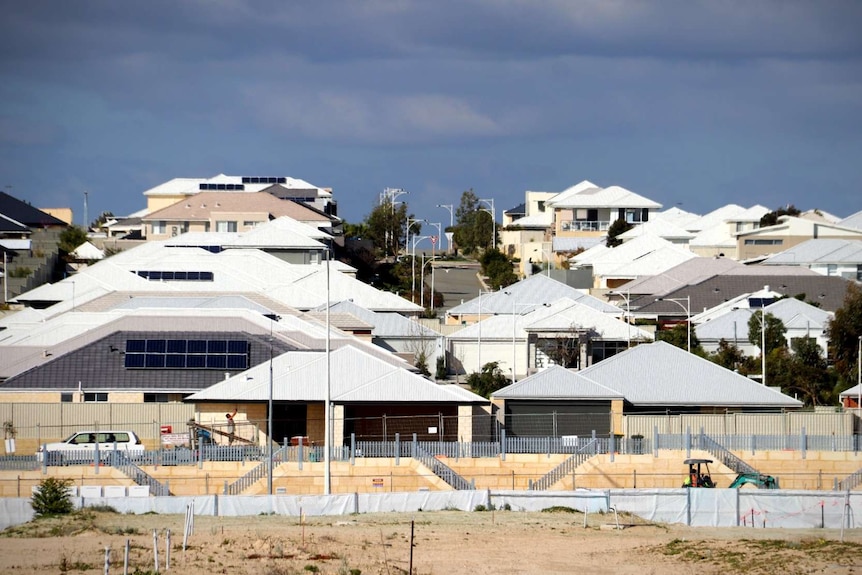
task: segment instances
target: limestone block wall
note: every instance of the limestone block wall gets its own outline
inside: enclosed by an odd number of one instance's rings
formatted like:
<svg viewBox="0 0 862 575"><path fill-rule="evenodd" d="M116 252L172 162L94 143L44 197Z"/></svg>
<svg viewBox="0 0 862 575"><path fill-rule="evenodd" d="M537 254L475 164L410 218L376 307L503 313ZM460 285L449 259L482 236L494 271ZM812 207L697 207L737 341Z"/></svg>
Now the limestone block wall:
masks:
<svg viewBox="0 0 862 575"><path fill-rule="evenodd" d="M563 462L569 456L562 454L507 454L504 461L501 457L491 458L466 458L454 459L443 457L438 458L444 463L468 481L474 481L477 489L506 490L525 490L529 488L530 481L536 481Z"/></svg>
<svg viewBox="0 0 862 575"><path fill-rule="evenodd" d="M753 455L749 452L733 452L760 472L779 478L780 487L786 489L797 489L832 490L836 481L841 481L862 468L862 452L841 452L807 451L804 456L798 451L762 451Z"/></svg>
<svg viewBox="0 0 862 575"><path fill-rule="evenodd" d="M30 497L33 489L44 479L48 477L66 478L71 480L71 485L79 488L83 486L119 486L128 487L136 484L120 471L110 467L100 466L98 475L93 466L63 467L48 468L48 474L43 474L41 470L19 471L5 471L0 474L0 497Z"/></svg>

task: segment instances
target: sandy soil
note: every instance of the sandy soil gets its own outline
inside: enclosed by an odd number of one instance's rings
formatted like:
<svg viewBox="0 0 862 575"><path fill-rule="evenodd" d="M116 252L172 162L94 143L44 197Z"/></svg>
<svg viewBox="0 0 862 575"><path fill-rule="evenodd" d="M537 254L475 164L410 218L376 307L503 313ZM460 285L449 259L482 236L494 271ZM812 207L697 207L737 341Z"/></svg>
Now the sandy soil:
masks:
<svg viewBox="0 0 862 575"><path fill-rule="evenodd" d="M61 573L104 573L105 547L110 547L111 573L124 573L124 546L129 539L131 549L128 573L154 573L153 529L159 536L160 572L193 575L210 573L280 575L314 573L358 575L407 573L411 560L411 529L413 534L412 571L420 575L468 574L571 573L627 575L672 574L774 574L862 574L862 530L846 530L842 538L838 530L735 529L708 529L652 524L627 516L620 518L625 529L612 529L613 517L592 514L585 529L583 514L560 511L539 513L447 511L306 518L267 516L218 518L198 517L184 552L182 544L184 516L136 515L84 512L65 518L40 520L5 531L0 538L0 573L52 574ZM170 570L165 567L166 530L171 532Z"/></svg>

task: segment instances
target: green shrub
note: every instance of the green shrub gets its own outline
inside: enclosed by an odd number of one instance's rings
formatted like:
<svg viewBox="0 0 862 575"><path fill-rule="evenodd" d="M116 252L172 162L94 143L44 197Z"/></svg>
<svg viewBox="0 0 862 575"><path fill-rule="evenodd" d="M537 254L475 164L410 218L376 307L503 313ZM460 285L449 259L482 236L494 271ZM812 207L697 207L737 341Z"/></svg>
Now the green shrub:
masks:
<svg viewBox="0 0 862 575"><path fill-rule="evenodd" d="M41 481L36 491L31 498L31 506L38 516L50 516L55 515L68 514L73 511L73 504L68 489L72 482L70 479L60 479L52 477L48 477Z"/></svg>
<svg viewBox="0 0 862 575"><path fill-rule="evenodd" d="M30 276L33 272L31 268L24 266L19 266L10 270L9 275L14 278L26 278Z"/></svg>

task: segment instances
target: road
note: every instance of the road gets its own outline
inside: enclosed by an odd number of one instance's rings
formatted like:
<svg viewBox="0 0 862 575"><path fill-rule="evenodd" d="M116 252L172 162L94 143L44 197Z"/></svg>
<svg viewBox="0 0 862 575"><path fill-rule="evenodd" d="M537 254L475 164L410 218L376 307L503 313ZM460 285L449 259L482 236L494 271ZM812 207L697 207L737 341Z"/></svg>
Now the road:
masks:
<svg viewBox="0 0 862 575"><path fill-rule="evenodd" d="M478 278L478 273L480 268L479 263L442 261L438 264L434 262L434 290L444 295L444 303L441 310L449 309L473 298L477 297L482 286ZM425 280L430 287L431 278L429 273Z"/></svg>

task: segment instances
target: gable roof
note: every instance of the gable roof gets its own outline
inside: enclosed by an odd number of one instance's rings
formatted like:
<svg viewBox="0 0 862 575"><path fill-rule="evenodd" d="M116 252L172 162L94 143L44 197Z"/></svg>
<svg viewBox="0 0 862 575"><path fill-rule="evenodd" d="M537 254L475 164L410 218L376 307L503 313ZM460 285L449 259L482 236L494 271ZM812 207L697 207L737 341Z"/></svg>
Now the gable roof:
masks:
<svg viewBox="0 0 862 575"><path fill-rule="evenodd" d="M542 274L534 274L501 290L483 294L448 310L446 314L451 315L478 314L481 310L482 315L513 314L513 303L536 303L540 304L552 302L562 298L569 298L577 302L603 312L614 314L622 313L621 309L604 301Z"/></svg>
<svg viewBox="0 0 862 575"><path fill-rule="evenodd" d="M329 290L331 300L336 301L351 298L368 309L412 313L420 311L422 307L392 293L381 291L346 274L338 272L334 263L329 274L325 264L292 264L258 249L230 250L214 253L202 249L169 247L163 242L152 241L144 243L87 267L74 276L53 284L46 284L16 297L18 302L57 302L72 301L80 305L111 293L124 292L163 294L179 294L191 291L213 294L228 293L264 294L282 304L301 310L311 309L324 303ZM142 277L141 272L212 272L210 281L157 281Z"/></svg>
<svg viewBox="0 0 862 575"><path fill-rule="evenodd" d="M577 377L576 372L556 365L552 365L547 368L494 392L492 399L543 399L566 400L602 400L625 399L622 394L596 382Z"/></svg>
<svg viewBox="0 0 862 575"><path fill-rule="evenodd" d="M658 210L662 207L660 203L655 202L619 186L612 186L605 188L596 187L589 182L585 181L564 191L548 200L545 204L556 209L579 208L642 208Z"/></svg>
<svg viewBox="0 0 862 575"><path fill-rule="evenodd" d="M332 220L320 211L312 209L302 204L288 200L281 200L266 192L200 192L191 197L183 199L169 206L153 212L142 218L143 221L209 221L214 214L225 213L240 214L260 213L273 217L287 216L297 221L323 223L329 224Z"/></svg>
<svg viewBox="0 0 862 575"><path fill-rule="evenodd" d="M381 403L430 403L485 404L489 401L454 384L440 385L420 375L382 361L351 344L330 352L328 359L326 352L291 352L274 357L272 363L272 379L273 399L277 401L321 402L326 399L328 383L331 401L338 403L370 402ZM260 402L269 400L269 363L253 367L245 372L222 381L189 397L186 401L227 401ZM330 378L327 383L327 361Z"/></svg>
<svg viewBox="0 0 862 575"><path fill-rule="evenodd" d="M37 228L47 226L58 226L67 227L66 223L59 219L31 206L31 205L12 196L4 192L0 192L0 214L20 225L30 228Z"/></svg>
<svg viewBox="0 0 862 575"><path fill-rule="evenodd" d="M805 294L807 300L817 302L823 310L834 311L842 306L850 281L842 278L824 276L803 268L792 268L811 272L807 275L789 274L777 275L757 274L758 270L761 266L746 267L739 272L750 272L751 276L745 273L727 274L712 277L697 284L680 287L661 296L665 298L683 298L690 297L692 315L713 307L742 294L755 292L767 285L769 290L791 297ZM632 301L632 306L640 314L655 314L666 316L685 317L685 311L671 301L655 301L655 296L642 296Z"/></svg>
<svg viewBox="0 0 862 575"><path fill-rule="evenodd" d="M352 301L347 300L332 304L330 312L341 313L348 313L360 319L373 327L372 332L373 336L384 338L392 338L439 337L441 334L416 321L397 313L372 311L358 305ZM325 311L325 304L317 308L318 313Z"/></svg>
<svg viewBox="0 0 862 575"><path fill-rule="evenodd" d="M861 210L839 221L838 224L843 227L848 228L853 228L857 229L862 230L862 210Z"/></svg>
<svg viewBox="0 0 862 575"><path fill-rule="evenodd" d="M760 265L803 265L819 263L826 264L858 264L862 263L862 240L842 239L810 239L764 260Z"/></svg>
<svg viewBox="0 0 862 575"><path fill-rule="evenodd" d="M780 320L787 329L802 330L808 329L817 334L821 333L827 326L833 314L794 298L786 298L777 301L763 308L763 313L770 314ZM739 340L748 341L748 323L753 313L761 308L732 309L710 320L695 327L698 338L718 340L723 338L730 341L734 338Z"/></svg>
<svg viewBox="0 0 862 575"><path fill-rule="evenodd" d="M657 342L635 346L578 372L577 377L608 388L625 396L626 401L634 405L643 407L686 406L797 408L802 407L803 403L771 388L665 342Z"/></svg>

